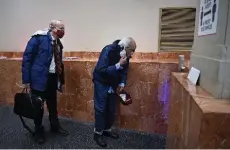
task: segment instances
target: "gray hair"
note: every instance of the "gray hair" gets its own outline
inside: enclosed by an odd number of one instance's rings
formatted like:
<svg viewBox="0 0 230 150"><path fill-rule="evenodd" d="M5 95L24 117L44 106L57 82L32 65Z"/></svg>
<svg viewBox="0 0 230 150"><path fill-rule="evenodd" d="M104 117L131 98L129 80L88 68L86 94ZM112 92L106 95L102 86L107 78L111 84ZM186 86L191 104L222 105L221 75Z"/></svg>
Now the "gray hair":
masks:
<svg viewBox="0 0 230 150"><path fill-rule="evenodd" d="M51 30L56 27L57 24L63 21L61 20L51 20L49 24L49 28L47 29Z"/></svg>
<svg viewBox="0 0 230 150"><path fill-rule="evenodd" d="M129 37L125 38L124 38L117 44L120 45L120 46L125 48L132 49L134 52L136 48L136 43L133 38Z"/></svg>

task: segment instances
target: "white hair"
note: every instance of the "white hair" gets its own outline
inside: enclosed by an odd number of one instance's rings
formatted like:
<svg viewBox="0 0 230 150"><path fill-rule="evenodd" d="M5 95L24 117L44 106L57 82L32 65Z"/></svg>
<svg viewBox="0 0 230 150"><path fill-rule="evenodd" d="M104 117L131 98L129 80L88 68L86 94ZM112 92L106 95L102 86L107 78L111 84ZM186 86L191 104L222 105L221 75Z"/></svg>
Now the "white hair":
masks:
<svg viewBox="0 0 230 150"><path fill-rule="evenodd" d="M51 20L49 24L49 30L50 30L56 27L57 24L63 22L60 20Z"/></svg>
<svg viewBox="0 0 230 150"><path fill-rule="evenodd" d="M124 38L117 44L120 45L121 47L128 48L134 50L136 49L136 43L133 38L129 37L125 38Z"/></svg>

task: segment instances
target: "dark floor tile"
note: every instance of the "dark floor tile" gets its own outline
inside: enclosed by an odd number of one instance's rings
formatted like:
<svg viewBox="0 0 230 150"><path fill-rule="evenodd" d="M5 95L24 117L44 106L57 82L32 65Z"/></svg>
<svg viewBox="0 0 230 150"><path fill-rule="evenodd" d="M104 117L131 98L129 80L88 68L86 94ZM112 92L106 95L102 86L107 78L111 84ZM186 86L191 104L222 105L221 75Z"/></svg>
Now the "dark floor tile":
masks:
<svg viewBox="0 0 230 150"><path fill-rule="evenodd" d="M38 148L56 149L60 148L67 149L71 148L74 149L80 148L81 149L89 148L87 149L96 148L100 148L93 140L93 123L83 123L74 121L74 120L63 118L60 119L61 125L71 133L68 137L64 137L56 136L49 132L49 123L47 117L45 117L43 123L45 127L46 131L47 141L44 145L37 145L32 139L30 134L23 128L21 123L19 117L14 114L12 107L0 106L0 149L7 149L11 148L11 149L15 148L20 149L40 149ZM120 129L120 138L117 140L107 139L108 144L108 148L123 149L123 148L130 149L137 149L137 148L141 149L145 148L146 149L165 149L165 136L161 135L141 133L133 131L126 130ZM26 119L27 124L33 128L33 122Z"/></svg>

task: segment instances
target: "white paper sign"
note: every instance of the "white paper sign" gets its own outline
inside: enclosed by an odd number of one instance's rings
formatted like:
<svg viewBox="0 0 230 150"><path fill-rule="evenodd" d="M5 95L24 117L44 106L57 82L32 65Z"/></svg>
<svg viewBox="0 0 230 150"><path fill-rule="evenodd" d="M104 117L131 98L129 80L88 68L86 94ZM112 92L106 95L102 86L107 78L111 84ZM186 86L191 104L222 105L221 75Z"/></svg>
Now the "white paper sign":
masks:
<svg viewBox="0 0 230 150"><path fill-rule="evenodd" d="M187 78L195 85L196 85L200 74L200 70L197 69L193 67L192 66L191 70L190 70Z"/></svg>
<svg viewBox="0 0 230 150"><path fill-rule="evenodd" d="M200 6L199 21L198 32L198 36L208 35L210 34L214 34L216 33L217 25L218 16L219 4L219 0L200 0Z"/></svg>

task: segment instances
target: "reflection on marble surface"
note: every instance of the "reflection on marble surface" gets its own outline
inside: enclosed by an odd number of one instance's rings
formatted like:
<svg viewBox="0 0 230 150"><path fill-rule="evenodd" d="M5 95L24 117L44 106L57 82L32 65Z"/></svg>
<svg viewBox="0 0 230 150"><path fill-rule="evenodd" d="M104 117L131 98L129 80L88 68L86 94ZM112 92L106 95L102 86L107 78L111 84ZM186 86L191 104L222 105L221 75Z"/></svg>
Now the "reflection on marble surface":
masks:
<svg viewBox="0 0 230 150"><path fill-rule="evenodd" d="M117 114L116 125L120 127L139 131L152 132L166 135L167 125L170 90L170 73L178 70L177 60L173 59L168 59L164 61L163 59L157 60L158 59L150 60L147 58L148 54L143 54L139 56L134 56L142 59L135 59L131 61L130 70L128 76L127 91L130 92L133 98L133 104L128 106L124 106L120 104L117 105ZM58 105L59 115L75 119L81 121L90 122L94 121L93 95L92 72L98 57L97 53L75 53L75 56L68 55L68 57L80 57L80 59L68 60L64 60L65 70L65 77L66 83L64 87L64 93L58 95L59 104ZM21 83L21 61L17 59L16 56L11 59L5 60L0 60L1 68L0 77L2 80L0 87L0 104L13 104L14 93L22 91L19 87L17 87L16 83ZM86 58L90 56L90 60Z"/></svg>
<svg viewBox="0 0 230 150"><path fill-rule="evenodd" d="M169 52L165 51L167 52L155 52L151 53L147 52L135 52L133 58L134 59L140 59L157 60L174 59L178 59L178 55L184 55L185 57L185 59L189 60L191 52L190 51L180 52ZM99 57L100 52L88 52L72 51L66 52L68 51L64 51L64 57L76 57L88 59L97 58ZM23 52L13 52L1 50L0 52L0 56L5 56L8 58L22 57L23 56Z"/></svg>
<svg viewBox="0 0 230 150"><path fill-rule="evenodd" d="M180 55L184 55L185 57L185 61L186 71L187 73L190 64L189 59L190 61L190 53L192 53L188 51L186 52L155 52L151 53L139 52L135 52L133 56L132 62L149 62L168 63L178 63L178 56ZM77 52L73 51L69 52L64 51L64 58L62 58L66 61L97 61L98 58L100 54L100 52ZM23 52L8 52L0 51L0 56L6 58L10 60L21 60L23 55Z"/></svg>
<svg viewBox="0 0 230 150"><path fill-rule="evenodd" d="M186 79L188 73L173 73L171 77L171 90L172 88L169 105L168 129L167 134L167 148L207 148L211 149L220 148L230 148L230 131L228 128L230 125L230 100L219 100L212 97L209 93L204 90L199 86L195 86L190 82Z"/></svg>

